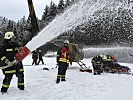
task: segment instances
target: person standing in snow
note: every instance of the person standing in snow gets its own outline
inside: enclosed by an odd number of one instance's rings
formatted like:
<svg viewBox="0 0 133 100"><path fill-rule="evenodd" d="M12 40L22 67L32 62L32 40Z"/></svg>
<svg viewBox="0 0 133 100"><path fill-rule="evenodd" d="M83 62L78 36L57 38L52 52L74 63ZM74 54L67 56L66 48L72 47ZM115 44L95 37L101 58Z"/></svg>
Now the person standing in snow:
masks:
<svg viewBox="0 0 133 100"><path fill-rule="evenodd" d="M38 59L38 54L37 50L34 50L32 53L32 60L33 58L32 66L35 62L35 65L38 65L37 61Z"/></svg>
<svg viewBox="0 0 133 100"><path fill-rule="evenodd" d="M43 57L42 59L43 54L42 53L40 49L38 54L39 56L38 66L41 60L42 64L44 64Z"/></svg>
<svg viewBox="0 0 133 100"><path fill-rule="evenodd" d="M16 38L13 32L6 32L4 37L4 41L2 46L1 49L0 54L0 58L1 62L2 62L6 63L4 64L10 67L3 69L2 69L4 76L3 82L1 90L2 94L6 93L8 89L12 78L15 73L18 79L17 87L21 90L24 90L24 75L23 71L24 73L23 65L21 61L16 63L14 62L16 54L20 48L19 44L16 42Z"/></svg>
<svg viewBox="0 0 133 100"><path fill-rule="evenodd" d="M66 81L65 77L66 75L66 71L68 67L70 62L71 62L70 57L69 45L69 41L67 40L65 40L63 44L60 48L57 53L57 60L56 58L58 65L58 71L56 83L58 84L60 81L61 80L62 81Z"/></svg>

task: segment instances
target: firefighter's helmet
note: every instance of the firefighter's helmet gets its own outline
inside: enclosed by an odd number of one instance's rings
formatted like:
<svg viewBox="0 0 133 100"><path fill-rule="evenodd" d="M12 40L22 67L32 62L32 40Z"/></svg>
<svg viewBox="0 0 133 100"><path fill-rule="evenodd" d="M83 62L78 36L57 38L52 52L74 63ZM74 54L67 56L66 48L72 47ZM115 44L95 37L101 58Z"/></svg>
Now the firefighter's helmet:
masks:
<svg viewBox="0 0 133 100"><path fill-rule="evenodd" d="M4 38L5 39L12 39L10 38L14 37L14 33L12 32L6 32Z"/></svg>
<svg viewBox="0 0 133 100"><path fill-rule="evenodd" d="M64 44L69 44L69 42L70 41L66 40L65 39Z"/></svg>

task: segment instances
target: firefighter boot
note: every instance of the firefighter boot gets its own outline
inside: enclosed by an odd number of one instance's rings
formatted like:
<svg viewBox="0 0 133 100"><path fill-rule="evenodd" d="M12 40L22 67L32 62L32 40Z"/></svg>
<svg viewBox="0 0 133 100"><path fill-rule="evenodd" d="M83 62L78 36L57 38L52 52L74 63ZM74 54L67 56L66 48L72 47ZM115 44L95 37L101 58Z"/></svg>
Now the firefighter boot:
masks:
<svg viewBox="0 0 133 100"><path fill-rule="evenodd" d="M63 77L62 76L61 81L66 81L65 77Z"/></svg>
<svg viewBox="0 0 133 100"><path fill-rule="evenodd" d="M3 94L6 93L8 88L2 87L1 90L2 95Z"/></svg>
<svg viewBox="0 0 133 100"><path fill-rule="evenodd" d="M18 87L20 90L24 90L24 85L18 85Z"/></svg>
<svg viewBox="0 0 133 100"><path fill-rule="evenodd" d="M60 81L60 77L57 77L56 83L58 84Z"/></svg>
<svg viewBox="0 0 133 100"><path fill-rule="evenodd" d="M67 81L65 79L61 79L61 81Z"/></svg>

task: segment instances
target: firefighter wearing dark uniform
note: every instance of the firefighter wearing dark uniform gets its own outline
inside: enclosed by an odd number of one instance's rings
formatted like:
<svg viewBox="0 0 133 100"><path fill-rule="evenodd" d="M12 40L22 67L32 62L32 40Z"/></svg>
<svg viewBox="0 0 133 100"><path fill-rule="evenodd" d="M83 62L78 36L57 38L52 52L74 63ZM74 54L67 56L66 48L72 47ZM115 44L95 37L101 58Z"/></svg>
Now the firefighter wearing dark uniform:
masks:
<svg viewBox="0 0 133 100"><path fill-rule="evenodd" d="M58 51L57 53L57 57L58 69L58 73L56 83L59 83L61 79L61 81L67 81L65 79L66 71L69 65L70 61L70 56L69 45L69 41L67 40L65 40L64 43Z"/></svg>
<svg viewBox="0 0 133 100"><path fill-rule="evenodd" d="M33 58L32 66L35 62L35 65L38 65L37 61L38 59L38 54L37 50L35 50L31 53L34 53L32 55L32 60Z"/></svg>
<svg viewBox="0 0 133 100"><path fill-rule="evenodd" d="M41 60L42 64L44 64L43 57L42 59L43 55L41 51L40 49L38 54L39 56L38 66Z"/></svg>
<svg viewBox="0 0 133 100"><path fill-rule="evenodd" d="M2 93L6 93L8 89L12 78L15 73L18 79L18 83L17 85L20 90L24 90L24 75L23 71L24 73L23 65L21 61L15 64L14 60L15 58L16 53L17 53L19 48L20 48L19 44L18 44L14 41L16 40L14 35L13 32L9 32L5 33L4 41L1 49L0 56L0 60L6 64L6 65L10 67L3 69L2 70L4 75L5 75L2 86L1 91Z"/></svg>
<svg viewBox="0 0 133 100"><path fill-rule="evenodd" d="M111 70L113 67L114 66L112 60L112 56L111 56L108 54L107 54L103 56L103 67L104 71L108 71L107 72Z"/></svg>
<svg viewBox="0 0 133 100"><path fill-rule="evenodd" d="M100 75L102 71L103 61L102 57L99 55L97 55L93 57L91 61L94 71L94 75L100 74L98 75Z"/></svg>

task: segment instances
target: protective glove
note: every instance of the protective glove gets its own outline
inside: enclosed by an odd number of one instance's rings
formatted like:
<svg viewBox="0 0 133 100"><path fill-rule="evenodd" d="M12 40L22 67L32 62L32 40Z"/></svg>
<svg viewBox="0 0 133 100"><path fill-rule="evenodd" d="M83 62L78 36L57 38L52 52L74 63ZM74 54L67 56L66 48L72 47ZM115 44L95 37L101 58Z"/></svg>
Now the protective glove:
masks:
<svg viewBox="0 0 133 100"><path fill-rule="evenodd" d="M5 59L5 64L6 62L7 66L11 66L10 67L14 65L15 63L15 61L10 62L8 59Z"/></svg>

